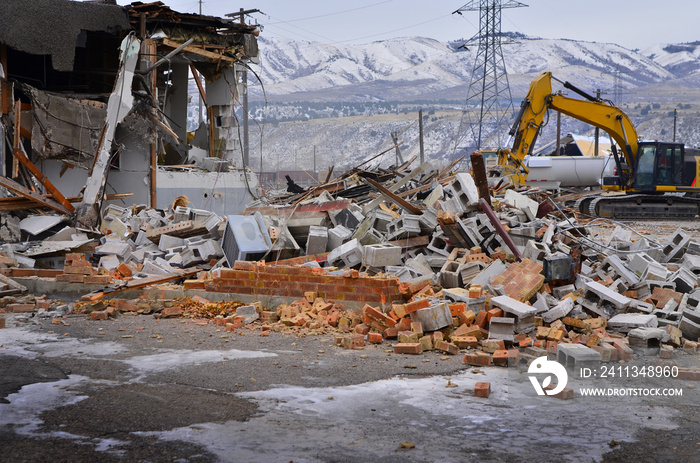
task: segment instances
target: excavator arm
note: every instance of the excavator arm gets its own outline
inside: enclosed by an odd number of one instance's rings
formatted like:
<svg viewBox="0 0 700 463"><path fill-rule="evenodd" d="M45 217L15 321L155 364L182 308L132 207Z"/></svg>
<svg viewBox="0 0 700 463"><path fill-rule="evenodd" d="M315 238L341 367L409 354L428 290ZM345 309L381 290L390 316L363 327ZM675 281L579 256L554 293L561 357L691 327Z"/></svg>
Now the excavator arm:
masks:
<svg viewBox="0 0 700 463"><path fill-rule="evenodd" d="M571 90L587 99L585 100L571 98L558 93L552 93L552 76L551 72L545 72L532 81L527 95L523 101L518 115L509 134L514 137L512 148L499 150L499 165L503 166L510 165L521 169L527 174L527 169L524 165L524 158L531 153L544 120L547 110L552 109L597 127L606 131L623 150L626 163L630 166L634 166L638 145L638 135L635 128L627 115L617 107L599 100L589 95L567 82L563 82L564 87Z"/></svg>

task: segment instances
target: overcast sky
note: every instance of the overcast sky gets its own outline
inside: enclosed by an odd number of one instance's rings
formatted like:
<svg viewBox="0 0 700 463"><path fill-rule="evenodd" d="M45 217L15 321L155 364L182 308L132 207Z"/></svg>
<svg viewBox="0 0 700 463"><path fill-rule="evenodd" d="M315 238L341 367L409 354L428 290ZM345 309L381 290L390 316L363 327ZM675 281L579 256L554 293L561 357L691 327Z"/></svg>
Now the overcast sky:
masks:
<svg viewBox="0 0 700 463"><path fill-rule="evenodd" d="M202 0L202 13L222 17L241 8L261 10L264 14L256 13L252 18L263 26L263 36L319 41L326 43L363 43L396 37L421 36L445 41L472 37L478 31L479 17L477 11L465 12L461 16L451 13L467 4L478 4L478 1L430 0L359 0L347 1L311 0L248 0L244 3L228 0ZM502 30L523 33L529 36L616 43L630 49L642 49L658 43L674 43L700 41L700 0L531 0L522 2L528 7L503 9ZM198 12L199 0L173 0L164 2L173 9L182 12ZM131 1L118 0L123 5Z"/></svg>

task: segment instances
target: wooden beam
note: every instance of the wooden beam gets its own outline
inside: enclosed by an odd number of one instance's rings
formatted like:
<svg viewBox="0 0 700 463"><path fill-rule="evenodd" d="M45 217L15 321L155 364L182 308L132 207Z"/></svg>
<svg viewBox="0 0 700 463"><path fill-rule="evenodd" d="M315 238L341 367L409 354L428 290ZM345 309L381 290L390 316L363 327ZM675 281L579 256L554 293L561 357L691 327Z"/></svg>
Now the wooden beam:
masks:
<svg viewBox="0 0 700 463"><path fill-rule="evenodd" d="M20 100L17 100L14 105L14 131L13 150L19 149L20 141L21 114L21 104ZM19 175L19 163L17 158L13 156L12 173L12 178L17 178Z"/></svg>
<svg viewBox="0 0 700 463"><path fill-rule="evenodd" d="M142 288L179 279L193 276L203 270L196 268L194 269L188 269L164 275L149 277L137 280L132 280L121 286L106 288L100 291L93 292L82 296L82 300L93 301L99 300L106 296L116 293L133 289Z"/></svg>
<svg viewBox="0 0 700 463"><path fill-rule="evenodd" d="M30 161L24 152L23 148L20 143L19 149L15 150L14 157L20 161L29 171L44 187L55 199L65 207L68 212L73 213L75 210L71 203L66 198L38 168L35 164Z"/></svg>
<svg viewBox="0 0 700 463"><path fill-rule="evenodd" d="M398 205L412 214L419 215L423 213L421 209L413 205L402 198L395 194L385 187L377 182L369 178L363 178L364 181L368 183L389 199Z"/></svg>
<svg viewBox="0 0 700 463"><path fill-rule="evenodd" d="M208 51L195 45L186 45L183 50L187 52L198 54L207 58L218 61L226 61L234 64L237 60L234 58L229 57L222 54ZM162 38L162 44L168 47L176 49L184 44L172 40L167 38Z"/></svg>
<svg viewBox="0 0 700 463"><path fill-rule="evenodd" d="M62 214L69 214L68 210L62 205L37 193L31 191L20 184L9 178L0 176L0 186L4 187L19 195L29 199L39 204L44 207L47 207Z"/></svg>
<svg viewBox="0 0 700 463"><path fill-rule="evenodd" d="M194 78L196 84L198 88L199 93L203 103L206 107L206 94L202 84L197 70L193 64L190 64L190 68Z"/></svg>

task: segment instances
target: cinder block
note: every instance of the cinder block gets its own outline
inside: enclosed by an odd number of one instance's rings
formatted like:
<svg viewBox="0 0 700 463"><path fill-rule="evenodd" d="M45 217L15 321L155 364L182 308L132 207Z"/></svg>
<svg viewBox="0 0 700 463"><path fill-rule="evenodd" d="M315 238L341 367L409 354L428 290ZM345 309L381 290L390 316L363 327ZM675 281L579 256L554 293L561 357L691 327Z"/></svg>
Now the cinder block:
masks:
<svg viewBox="0 0 700 463"><path fill-rule="evenodd" d="M341 225L340 225L328 230L328 241L327 250L331 251L340 247L344 243L351 239L353 232L347 228Z"/></svg>
<svg viewBox="0 0 700 463"><path fill-rule="evenodd" d="M327 259L329 264L342 267L354 267L360 265L362 261L363 252L362 247L356 239L353 239L343 244L339 247L332 250L328 255Z"/></svg>
<svg viewBox="0 0 700 463"><path fill-rule="evenodd" d="M658 326L657 317L649 314L644 314L627 313L623 314L619 314L608 320L607 325L610 330L612 330L626 333L635 328L646 327L654 328Z"/></svg>
<svg viewBox="0 0 700 463"><path fill-rule="evenodd" d="M570 313L574 306L574 301L570 298L565 298L554 307L549 310L541 315L542 319L545 323L550 323L566 316Z"/></svg>
<svg viewBox="0 0 700 463"><path fill-rule="evenodd" d="M325 226L309 226L309 232L307 236L306 247L306 254L311 255L320 254L326 251L329 239L328 230Z"/></svg>
<svg viewBox="0 0 700 463"><path fill-rule="evenodd" d="M514 333L515 319L507 317L491 317L489 324L489 337L491 338L498 339L512 343L514 340Z"/></svg>
<svg viewBox="0 0 700 463"><path fill-rule="evenodd" d="M577 371L583 367L595 368L601 363L601 354L598 352L588 347L578 344L568 344L560 343L557 347L557 361L569 369L573 369Z"/></svg>
<svg viewBox="0 0 700 463"><path fill-rule="evenodd" d="M372 244L363 247L363 265L371 267L376 267L397 266L402 264L402 254L401 247L387 244Z"/></svg>
<svg viewBox="0 0 700 463"><path fill-rule="evenodd" d="M534 317L537 311L534 307L525 304L508 296L498 296L491 299L491 307L501 308L506 313L514 317L515 319L515 324L514 328L516 332L526 332L532 330L535 325Z"/></svg>

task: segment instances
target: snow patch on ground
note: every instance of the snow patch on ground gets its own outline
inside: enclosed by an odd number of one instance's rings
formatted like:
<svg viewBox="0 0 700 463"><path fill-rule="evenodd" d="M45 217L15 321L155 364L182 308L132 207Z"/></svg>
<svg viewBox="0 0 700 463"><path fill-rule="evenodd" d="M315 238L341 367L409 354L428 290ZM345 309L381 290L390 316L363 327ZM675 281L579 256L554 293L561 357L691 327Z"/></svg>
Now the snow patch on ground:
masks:
<svg viewBox="0 0 700 463"><path fill-rule="evenodd" d="M255 351L245 351L236 349L226 350L207 350L203 351L181 350L160 350L157 354L139 356L135 356L123 361L130 365L133 369L145 374L156 373L179 367L215 362L221 362L231 360L260 358L267 357L277 357L275 353Z"/></svg>

